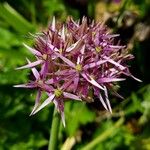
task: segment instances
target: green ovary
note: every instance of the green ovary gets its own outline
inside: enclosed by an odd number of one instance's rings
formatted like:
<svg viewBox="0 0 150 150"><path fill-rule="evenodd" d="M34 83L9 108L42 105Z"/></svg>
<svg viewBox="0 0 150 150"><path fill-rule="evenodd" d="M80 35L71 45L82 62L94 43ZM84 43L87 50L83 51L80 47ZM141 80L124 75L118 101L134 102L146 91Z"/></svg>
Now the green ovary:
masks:
<svg viewBox="0 0 150 150"><path fill-rule="evenodd" d="M99 52L103 49L101 47L97 47L95 48L96 52L100 53Z"/></svg>
<svg viewBox="0 0 150 150"><path fill-rule="evenodd" d="M60 97L63 93L61 89L56 89L54 92L54 93L56 97Z"/></svg>
<svg viewBox="0 0 150 150"><path fill-rule="evenodd" d="M45 61L47 58L47 54L43 54L42 56Z"/></svg>
<svg viewBox="0 0 150 150"><path fill-rule="evenodd" d="M78 72L82 71L82 66L79 64L77 64L75 68Z"/></svg>

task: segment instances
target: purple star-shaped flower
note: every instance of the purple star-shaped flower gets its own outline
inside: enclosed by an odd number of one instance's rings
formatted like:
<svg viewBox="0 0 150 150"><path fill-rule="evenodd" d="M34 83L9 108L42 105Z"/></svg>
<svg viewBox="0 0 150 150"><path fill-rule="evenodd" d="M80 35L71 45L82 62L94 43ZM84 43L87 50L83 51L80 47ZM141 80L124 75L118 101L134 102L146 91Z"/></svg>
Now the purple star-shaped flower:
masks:
<svg viewBox="0 0 150 150"><path fill-rule="evenodd" d="M129 54L125 46L120 45L114 43L114 39L119 35L117 34L110 34L107 29L103 24L93 22L88 25L86 17L85 16L80 24L80 21L75 22L72 18L68 18L67 22L63 25L57 24L54 17L47 31L35 36L36 41L33 49L25 44L24 45L35 57L35 61L31 62L27 59L28 64L16 69L24 69L28 68L32 70L35 80L30 82L26 84L16 85L15 87L31 88L31 89L35 88L38 91L35 103L31 115L35 114L46 106L50 103L53 102L58 111L61 115L62 121L65 127L64 103L66 99L75 100L93 101L94 97L98 97L105 109L112 112L111 104L110 103L108 93L108 89L112 91L115 95L121 97L113 88L117 82L125 80L125 76L129 76L133 78L138 81L142 81L135 77L130 73L128 65L125 63L129 60L133 59L133 55ZM42 92L46 93L48 97L44 102L40 103L41 96Z"/></svg>

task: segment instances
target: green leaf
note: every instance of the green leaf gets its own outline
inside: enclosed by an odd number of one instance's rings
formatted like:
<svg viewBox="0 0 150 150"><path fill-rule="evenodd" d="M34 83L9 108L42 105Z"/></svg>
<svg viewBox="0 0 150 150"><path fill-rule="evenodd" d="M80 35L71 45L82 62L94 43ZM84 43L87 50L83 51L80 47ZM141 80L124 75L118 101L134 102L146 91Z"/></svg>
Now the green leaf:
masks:
<svg viewBox="0 0 150 150"><path fill-rule="evenodd" d="M34 28L32 24L31 24L21 15L7 3L3 3L5 4L0 4L0 18L2 18L17 31L22 34L24 34L30 31L34 31Z"/></svg>
<svg viewBox="0 0 150 150"><path fill-rule="evenodd" d="M91 122L95 119L95 113L89 110L86 105L80 102L67 102L65 106L65 112L66 116L67 128L66 128L69 135L70 136L74 135L76 131L79 127L80 125L84 125Z"/></svg>

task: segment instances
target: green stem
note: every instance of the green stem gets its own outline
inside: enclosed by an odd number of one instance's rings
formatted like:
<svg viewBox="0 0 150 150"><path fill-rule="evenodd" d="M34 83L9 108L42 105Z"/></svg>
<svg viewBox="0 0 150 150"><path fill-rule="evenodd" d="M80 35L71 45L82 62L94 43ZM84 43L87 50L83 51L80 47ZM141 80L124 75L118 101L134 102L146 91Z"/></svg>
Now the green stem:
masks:
<svg viewBox="0 0 150 150"><path fill-rule="evenodd" d="M51 129L50 133L50 137L49 141L48 150L56 150L57 148L58 135L59 131L58 133L59 129L60 121L60 116L57 111L55 107L54 110L53 116Z"/></svg>
<svg viewBox="0 0 150 150"><path fill-rule="evenodd" d="M103 141L108 138L108 137L112 135L112 134L115 130L117 128L123 124L124 120L124 118L120 118L115 124L115 125L108 129L103 133L96 138L80 150L90 150L94 148L97 144Z"/></svg>

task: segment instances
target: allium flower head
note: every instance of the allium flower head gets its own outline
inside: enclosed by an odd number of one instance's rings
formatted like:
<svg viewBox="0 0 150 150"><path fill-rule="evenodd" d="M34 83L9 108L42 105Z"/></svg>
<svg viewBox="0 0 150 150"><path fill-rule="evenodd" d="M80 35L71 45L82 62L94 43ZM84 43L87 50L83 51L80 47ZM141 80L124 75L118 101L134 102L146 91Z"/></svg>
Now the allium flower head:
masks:
<svg viewBox="0 0 150 150"><path fill-rule="evenodd" d="M64 109L64 101L68 99L84 101L93 101L96 96L100 101L106 110L112 112L110 102L108 96L108 89L112 91L116 96L120 96L113 88L116 82L125 80L122 75L131 77L139 81L141 81L129 73L129 69L126 62L134 57L130 53L129 55L125 46L121 46L118 44L114 44L114 38L120 35L116 34L110 34L106 27L102 24L93 22L89 25L87 23L87 19L83 18L81 23L75 21L71 18L68 19L64 25L57 24L54 17L53 20L48 29L40 35L35 35L36 42L33 49L25 44L24 45L35 57L35 61L32 62L27 59L28 64L16 69L21 69L30 68L35 78L35 80L28 83L20 85L16 85L16 87L32 88L36 88L38 91L37 96L34 107L31 113L31 115L35 114L44 107L53 102L61 115L64 126L65 126ZM46 93L48 97L41 105L40 100L42 92Z"/></svg>

